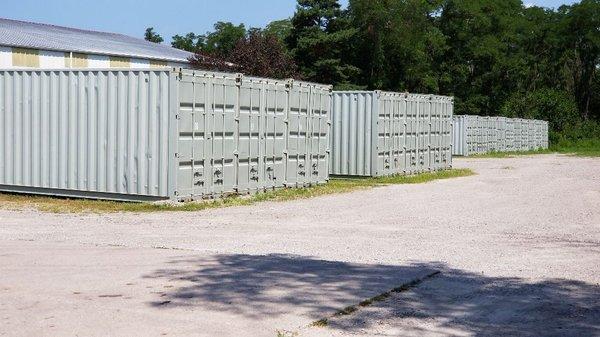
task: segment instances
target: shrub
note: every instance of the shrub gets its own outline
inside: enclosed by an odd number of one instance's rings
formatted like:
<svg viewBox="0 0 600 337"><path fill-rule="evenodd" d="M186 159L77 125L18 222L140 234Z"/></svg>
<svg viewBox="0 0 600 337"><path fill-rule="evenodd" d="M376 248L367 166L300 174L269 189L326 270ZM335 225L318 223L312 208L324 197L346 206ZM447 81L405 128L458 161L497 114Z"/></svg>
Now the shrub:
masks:
<svg viewBox="0 0 600 337"><path fill-rule="evenodd" d="M567 128L571 126L576 125L579 120L579 116L576 103L573 97L564 91L546 88L524 94L516 94L506 101L501 109L501 115L508 117L513 117L545 120L549 122L550 129L555 132L561 133Z"/></svg>

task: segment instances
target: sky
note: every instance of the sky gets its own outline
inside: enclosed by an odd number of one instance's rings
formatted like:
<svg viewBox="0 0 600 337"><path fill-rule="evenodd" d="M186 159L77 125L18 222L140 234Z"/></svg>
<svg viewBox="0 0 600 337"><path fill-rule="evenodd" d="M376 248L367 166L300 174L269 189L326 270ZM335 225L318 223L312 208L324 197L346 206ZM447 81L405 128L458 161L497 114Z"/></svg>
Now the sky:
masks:
<svg viewBox="0 0 600 337"><path fill-rule="evenodd" d="M243 23L250 27L262 27L274 20L290 17L295 10L296 0L93 0L0 0L0 17L28 21L38 22L84 29L120 33L142 38L146 27L152 27L168 41L174 34L184 34L188 32L204 33L212 29L212 25L218 21L229 21L237 24ZM549 7L558 7L563 4L572 4L576 0L524 0L525 4ZM342 5L347 5L348 0L341 0Z"/></svg>

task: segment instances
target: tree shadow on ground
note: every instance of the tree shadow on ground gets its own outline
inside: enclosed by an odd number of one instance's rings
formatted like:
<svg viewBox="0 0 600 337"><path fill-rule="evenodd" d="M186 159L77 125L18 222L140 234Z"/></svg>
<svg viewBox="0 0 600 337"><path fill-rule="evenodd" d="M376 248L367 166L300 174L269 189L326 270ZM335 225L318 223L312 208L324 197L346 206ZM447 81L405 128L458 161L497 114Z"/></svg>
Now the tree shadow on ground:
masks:
<svg viewBox="0 0 600 337"><path fill-rule="evenodd" d="M175 306L198 307L207 310L221 311L256 319L267 317L272 318L285 315L299 315L313 321L330 316L339 310L437 271L442 273L418 285L413 289L392 296L367 308L361 308L350 315L331 319L330 328L356 332L371 329L378 322L389 321L406 332L423 333L422 329L433 326L461 333L465 332L478 335L573 335L588 336L600 334L600 286L577 281L558 279L529 282L523 279L491 277L450 268L441 263L413 263L405 266L360 264L326 261L301 256L279 255L254 256L250 255L219 255L194 259L182 258L170 261L171 268L161 269L143 277L163 280L174 286L150 305L166 310Z"/></svg>

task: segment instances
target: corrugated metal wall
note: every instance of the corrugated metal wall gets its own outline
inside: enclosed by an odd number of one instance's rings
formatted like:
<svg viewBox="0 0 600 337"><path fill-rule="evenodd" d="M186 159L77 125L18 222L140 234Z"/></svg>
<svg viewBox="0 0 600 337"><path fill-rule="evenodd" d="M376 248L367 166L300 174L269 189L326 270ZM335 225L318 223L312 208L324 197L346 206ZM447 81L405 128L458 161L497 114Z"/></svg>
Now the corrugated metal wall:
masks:
<svg viewBox="0 0 600 337"><path fill-rule="evenodd" d="M396 174L407 174L447 168L451 167L451 119L453 107L452 99L448 97L373 91L341 91L333 93L332 116L331 159L330 173L336 175L363 176L378 176Z"/></svg>
<svg viewBox="0 0 600 337"><path fill-rule="evenodd" d="M40 193L68 195L79 195L84 192L85 196L121 199L152 197L167 197L169 187L168 172L169 90L169 71L51 71L33 70L29 71L0 71L0 189L12 191L29 191L33 188Z"/></svg>
<svg viewBox="0 0 600 337"><path fill-rule="evenodd" d="M332 96L331 141L331 161L330 170L331 174L365 176L369 176L374 165L373 146L377 139L377 132L373 131L374 120L377 116L377 100L374 92L334 92Z"/></svg>
<svg viewBox="0 0 600 337"><path fill-rule="evenodd" d="M466 156L476 154L483 154L493 152L524 151L548 148L548 124L546 121L499 117L486 117L467 115L458 115L453 117L453 155Z"/></svg>
<svg viewBox="0 0 600 337"><path fill-rule="evenodd" d="M305 186L326 182L328 178L328 142L330 99L330 86L319 85L288 80L273 80L261 78L245 77L239 75L194 71L183 71L179 80L177 193L180 198L199 198L237 192L242 193L288 186Z"/></svg>

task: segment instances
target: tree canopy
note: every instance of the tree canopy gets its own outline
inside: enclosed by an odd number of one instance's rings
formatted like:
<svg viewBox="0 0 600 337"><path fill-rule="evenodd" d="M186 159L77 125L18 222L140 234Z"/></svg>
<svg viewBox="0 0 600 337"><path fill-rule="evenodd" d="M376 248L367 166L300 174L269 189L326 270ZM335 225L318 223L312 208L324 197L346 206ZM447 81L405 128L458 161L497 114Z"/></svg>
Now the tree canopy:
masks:
<svg viewBox="0 0 600 337"><path fill-rule="evenodd" d="M237 64L246 72L253 74L270 74L269 67L274 67L273 76L291 76L307 80L331 84L336 88L357 88L416 92L456 96L455 114L506 115L543 118L551 121L552 126L557 129L580 120L600 120L600 81L597 74L600 64L600 0L587 0L553 9L525 5L521 0L350 0L348 8L343 8L337 0L299 0L292 18L273 21L263 29L248 29L244 26L225 22L216 23L213 31L202 35L190 34L173 37L173 46ZM295 71L285 73L278 64Z"/></svg>
<svg viewBox="0 0 600 337"><path fill-rule="evenodd" d="M154 32L154 28L152 27L150 27L146 29L145 34L144 36L145 40L156 43L161 43L164 41L163 39L158 33Z"/></svg>

